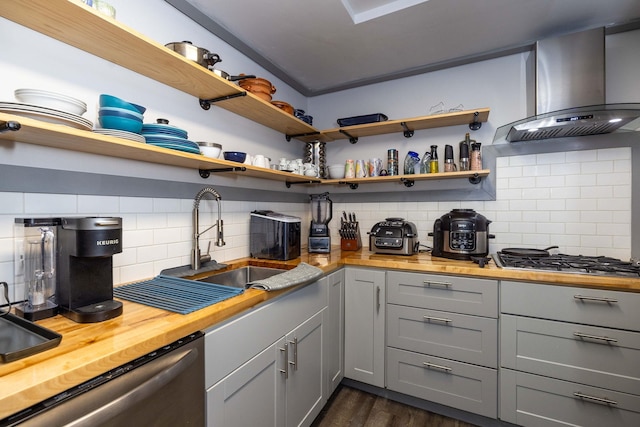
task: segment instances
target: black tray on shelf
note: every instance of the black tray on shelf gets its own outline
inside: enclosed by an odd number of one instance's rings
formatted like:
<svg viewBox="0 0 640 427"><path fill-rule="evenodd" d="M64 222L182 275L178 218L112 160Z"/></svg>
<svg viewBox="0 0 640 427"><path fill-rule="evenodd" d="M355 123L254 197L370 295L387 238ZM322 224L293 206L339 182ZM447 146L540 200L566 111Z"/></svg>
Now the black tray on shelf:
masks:
<svg viewBox="0 0 640 427"><path fill-rule="evenodd" d="M371 123L379 122L388 120L388 118L385 114L377 113L375 114L371 114L337 119L337 123L338 123L340 127Z"/></svg>
<svg viewBox="0 0 640 427"><path fill-rule="evenodd" d="M0 360L4 363L11 362L58 346L62 338L62 335L40 326L10 313L0 317Z"/></svg>

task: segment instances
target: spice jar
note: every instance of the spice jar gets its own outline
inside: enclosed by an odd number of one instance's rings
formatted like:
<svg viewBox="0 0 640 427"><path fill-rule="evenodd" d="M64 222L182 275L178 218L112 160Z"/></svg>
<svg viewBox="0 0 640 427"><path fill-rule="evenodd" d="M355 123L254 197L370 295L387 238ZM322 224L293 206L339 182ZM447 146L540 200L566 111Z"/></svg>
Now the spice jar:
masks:
<svg viewBox="0 0 640 427"><path fill-rule="evenodd" d="M450 145L445 145L445 155L444 172L452 172L457 171L457 167L455 163L454 164L453 147Z"/></svg>
<svg viewBox="0 0 640 427"><path fill-rule="evenodd" d="M476 142L471 144L470 163L470 170L481 170L482 168L481 145L481 143Z"/></svg>
<svg viewBox="0 0 640 427"><path fill-rule="evenodd" d="M459 171L468 171L470 167L470 158L469 160L470 146L471 144L477 141L470 139L470 134L466 132L465 139L459 143Z"/></svg>
<svg viewBox="0 0 640 427"><path fill-rule="evenodd" d="M391 176L396 175L398 175L398 150L394 149L389 149L388 152L387 170L387 174Z"/></svg>

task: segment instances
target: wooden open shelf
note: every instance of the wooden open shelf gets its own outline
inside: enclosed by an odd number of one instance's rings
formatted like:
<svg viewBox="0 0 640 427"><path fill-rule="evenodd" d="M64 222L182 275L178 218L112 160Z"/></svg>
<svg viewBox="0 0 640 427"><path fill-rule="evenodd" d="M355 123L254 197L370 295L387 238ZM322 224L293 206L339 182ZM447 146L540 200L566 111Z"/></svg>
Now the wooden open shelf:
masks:
<svg viewBox="0 0 640 427"><path fill-rule="evenodd" d="M360 184L381 183L394 183L392 182L402 183L414 181L439 180L446 179L458 179L462 178L477 179L486 177L490 174L490 170L482 169L484 170L472 171L463 171L440 173L420 174L371 177L360 178L340 179L329 179L321 181L324 184L328 184L349 185L353 188Z"/></svg>
<svg viewBox="0 0 640 427"><path fill-rule="evenodd" d="M213 104L287 135L319 134L318 130L299 119L283 111L269 103L245 91L236 84L220 77L157 42L109 17L104 15L76 0L15 0L0 9L0 15L21 25L131 70L200 99L212 99L242 94L246 95Z"/></svg>

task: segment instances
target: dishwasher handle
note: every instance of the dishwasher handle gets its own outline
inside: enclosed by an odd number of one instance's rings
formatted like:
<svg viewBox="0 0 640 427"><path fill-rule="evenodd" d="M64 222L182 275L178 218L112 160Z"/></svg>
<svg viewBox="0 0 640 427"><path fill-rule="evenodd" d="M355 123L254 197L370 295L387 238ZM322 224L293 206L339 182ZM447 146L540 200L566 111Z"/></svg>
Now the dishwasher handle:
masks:
<svg viewBox="0 0 640 427"><path fill-rule="evenodd" d="M111 401L78 418L67 425L73 427L88 427L103 423L113 417L129 409L139 402L154 394L161 388L169 383L187 369L198 357L198 348L192 348L177 354L174 357L160 358L146 365L140 367L135 370L152 370L152 377L138 385L132 384L128 382L124 382L120 388L126 390L131 390ZM125 374L122 378L126 378Z"/></svg>

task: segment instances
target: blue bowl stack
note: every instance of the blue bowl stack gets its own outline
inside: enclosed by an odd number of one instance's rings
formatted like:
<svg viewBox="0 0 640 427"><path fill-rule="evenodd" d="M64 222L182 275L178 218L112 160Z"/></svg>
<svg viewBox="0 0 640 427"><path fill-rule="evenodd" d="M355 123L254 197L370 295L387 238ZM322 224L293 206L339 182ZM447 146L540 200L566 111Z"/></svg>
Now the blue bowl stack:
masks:
<svg viewBox="0 0 640 427"><path fill-rule="evenodd" d="M114 96L105 94L101 94L99 98L99 104L98 121L101 127L107 129L112 129L140 134L143 126L143 114L146 110L146 108L136 104L130 103L124 100Z"/></svg>
<svg viewBox="0 0 640 427"><path fill-rule="evenodd" d="M185 152L193 154L201 154L199 145L195 142L188 140L188 132L173 125L169 125L169 121L165 119L158 119L156 123L143 125L141 131L146 140L147 144L156 146Z"/></svg>

